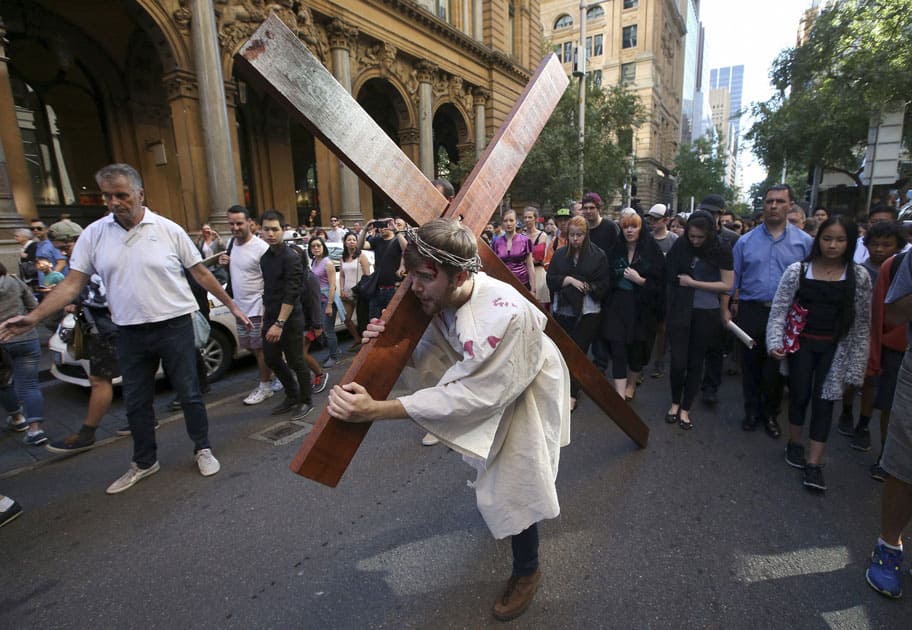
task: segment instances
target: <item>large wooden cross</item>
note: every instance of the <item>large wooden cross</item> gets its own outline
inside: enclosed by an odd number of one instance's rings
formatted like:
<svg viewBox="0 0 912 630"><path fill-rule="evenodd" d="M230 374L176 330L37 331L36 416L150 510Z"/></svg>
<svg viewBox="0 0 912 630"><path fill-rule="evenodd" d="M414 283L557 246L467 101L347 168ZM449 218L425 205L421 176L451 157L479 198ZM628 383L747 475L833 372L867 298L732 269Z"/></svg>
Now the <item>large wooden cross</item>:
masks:
<svg viewBox="0 0 912 630"><path fill-rule="evenodd" d="M353 171L383 194L414 223L420 225L438 216L463 217L463 222L478 236L509 186L569 82L562 67L553 54L544 61L450 205L425 176L302 43L275 15L269 16L237 54L238 66L250 81L266 89ZM361 350L340 382L360 382L375 399L386 399L431 319L422 312L406 277L385 311L386 332ZM294 472L332 487L337 485L371 424L349 423L332 418L325 407L290 466ZM649 430L550 314L546 332L557 344L573 375L596 404L640 447L646 447ZM486 273L517 288L531 302L536 300L480 238L479 250Z"/></svg>

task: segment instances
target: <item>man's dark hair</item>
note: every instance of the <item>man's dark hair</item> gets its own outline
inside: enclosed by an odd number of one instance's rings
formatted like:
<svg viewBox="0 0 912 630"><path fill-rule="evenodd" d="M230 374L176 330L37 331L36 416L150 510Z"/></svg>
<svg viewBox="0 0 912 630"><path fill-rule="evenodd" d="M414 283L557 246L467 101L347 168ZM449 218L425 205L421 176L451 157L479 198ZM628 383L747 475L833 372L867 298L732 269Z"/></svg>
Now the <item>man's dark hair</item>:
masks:
<svg viewBox="0 0 912 630"><path fill-rule="evenodd" d="M868 214L868 218L876 214L890 214L894 221L898 218L898 212L896 208L882 204L878 204L873 206L872 206Z"/></svg>
<svg viewBox="0 0 912 630"><path fill-rule="evenodd" d="M250 212L246 207L239 205L233 205L227 210L226 214L235 214L240 213L244 215L246 219L252 218Z"/></svg>
<svg viewBox="0 0 912 630"><path fill-rule="evenodd" d="M892 221L887 222L878 222L871 226L867 231L864 237L863 242L866 247L869 245L870 241L876 238L896 238L897 249L902 249L906 242L903 228L898 222Z"/></svg>
<svg viewBox="0 0 912 630"><path fill-rule="evenodd" d="M796 194L794 190L790 185L786 184L776 184L769 187L766 192L775 191L780 191L784 190L788 192L789 201L794 202L796 199ZM765 199L766 194L764 194Z"/></svg>
<svg viewBox="0 0 912 630"><path fill-rule="evenodd" d="M431 183L435 186L440 188L444 197L448 199L452 199L455 195L455 190L452 184L448 180L441 178L433 179Z"/></svg>
<svg viewBox="0 0 912 630"><path fill-rule="evenodd" d="M285 222L284 217L282 213L273 209L271 209L264 212L260 220L261 224L267 221L278 221L280 225L284 226Z"/></svg>

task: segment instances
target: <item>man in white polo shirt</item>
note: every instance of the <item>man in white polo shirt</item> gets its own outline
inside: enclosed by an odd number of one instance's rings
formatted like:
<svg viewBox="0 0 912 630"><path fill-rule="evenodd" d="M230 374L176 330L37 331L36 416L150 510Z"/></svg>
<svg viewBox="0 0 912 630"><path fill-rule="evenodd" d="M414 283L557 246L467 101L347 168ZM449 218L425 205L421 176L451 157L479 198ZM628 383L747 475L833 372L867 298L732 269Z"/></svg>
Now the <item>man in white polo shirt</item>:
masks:
<svg viewBox="0 0 912 630"><path fill-rule="evenodd" d="M244 206L236 205L228 209L227 218L232 237L219 259L219 264L229 268L231 294L236 303L244 312L253 324L252 330L241 324L237 326L239 346L250 351L256 358L259 374L259 386L242 401L247 405L259 404L274 394L272 383L271 372L264 359L261 329L264 309L263 302L264 282L259 260L270 246L251 232L249 211Z"/></svg>
<svg viewBox="0 0 912 630"><path fill-rule="evenodd" d="M97 273L106 285L112 319L118 327L118 356L123 378L123 393L134 446L133 460L128 471L106 489L109 494L119 493L159 470L154 427L154 377L159 361L163 364L181 402L189 435L194 443L194 455L201 474L207 476L217 473L221 466L212 453L208 437L208 416L199 390L192 318L198 307L183 272L185 267L201 285L225 304L239 321L250 327L250 321L201 262L201 255L181 226L153 212L143 205L144 191L139 173L128 164L111 164L99 170L95 177L110 214L87 226L73 250L68 277L52 291L37 309L26 315L12 318L0 326L0 340L26 331L73 300L81 291L92 274Z"/></svg>

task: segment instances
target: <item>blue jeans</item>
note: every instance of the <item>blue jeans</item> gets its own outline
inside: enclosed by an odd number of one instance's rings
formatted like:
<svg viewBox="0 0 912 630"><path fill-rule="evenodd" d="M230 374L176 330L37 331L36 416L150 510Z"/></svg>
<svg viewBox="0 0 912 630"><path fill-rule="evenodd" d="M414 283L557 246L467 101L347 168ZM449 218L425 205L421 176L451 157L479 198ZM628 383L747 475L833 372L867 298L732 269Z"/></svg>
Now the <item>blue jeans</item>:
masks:
<svg viewBox="0 0 912 630"><path fill-rule="evenodd" d="M39 366L41 355L40 343L37 338L6 343L2 344L13 360L13 375L12 384L0 389L0 400L8 412L12 413L24 408L24 414L28 422L43 422L43 396L38 386Z"/></svg>
<svg viewBox="0 0 912 630"><path fill-rule="evenodd" d="M326 337L331 359L338 359L340 355L338 341L335 329L335 323L338 311L335 301L332 306L332 314L328 315L325 311L325 305L321 305L323 309L323 323L324 333Z"/></svg>
<svg viewBox="0 0 912 630"><path fill-rule="evenodd" d="M194 444L194 452L210 447L208 436L208 417L201 394L196 366L196 351L191 317L186 315L160 322L119 327L118 354L123 380L123 395L134 444L133 461L141 468L148 468L157 461L157 448L154 429L155 419L153 406L155 385L155 375L160 360L180 401L185 418L187 432Z"/></svg>

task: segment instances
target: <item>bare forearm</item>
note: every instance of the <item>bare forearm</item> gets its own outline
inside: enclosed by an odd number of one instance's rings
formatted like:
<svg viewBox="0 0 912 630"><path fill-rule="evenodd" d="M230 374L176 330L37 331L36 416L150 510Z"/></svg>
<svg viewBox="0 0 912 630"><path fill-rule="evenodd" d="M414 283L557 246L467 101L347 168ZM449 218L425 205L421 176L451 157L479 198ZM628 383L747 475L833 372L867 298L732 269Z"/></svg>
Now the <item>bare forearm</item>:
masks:
<svg viewBox="0 0 912 630"><path fill-rule="evenodd" d="M410 418L401 402L397 399L391 400L376 400L372 401L368 414L371 420L385 420Z"/></svg>

